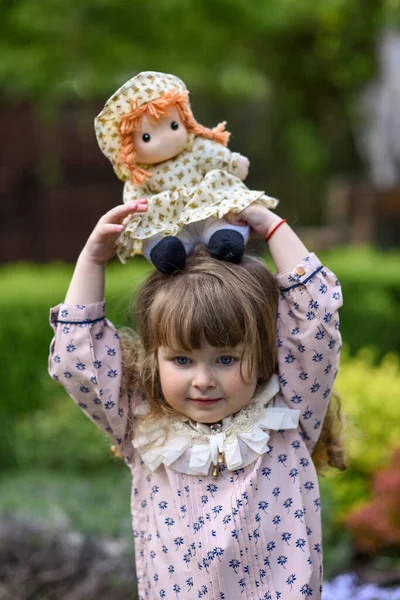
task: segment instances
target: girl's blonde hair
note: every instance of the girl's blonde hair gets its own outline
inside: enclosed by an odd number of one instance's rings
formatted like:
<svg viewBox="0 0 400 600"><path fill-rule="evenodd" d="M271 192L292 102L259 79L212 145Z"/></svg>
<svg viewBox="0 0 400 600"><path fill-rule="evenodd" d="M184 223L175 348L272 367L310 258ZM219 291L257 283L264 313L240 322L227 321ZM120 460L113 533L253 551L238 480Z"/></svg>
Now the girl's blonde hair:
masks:
<svg viewBox="0 0 400 600"><path fill-rule="evenodd" d="M165 93L157 99L139 105L136 100L131 100L131 111L121 117L119 124L119 129L121 145L120 162L130 170L130 182L135 185L140 185L146 182L152 174L136 165L136 153L133 141L133 132L139 130L142 117L146 116L151 120L157 120L166 113L167 108L175 104L182 121L187 130L197 136L213 140L225 146L227 145L229 139L230 133L225 130L226 122L220 123L212 129L207 128L197 123L192 113L188 99L188 91L180 92L178 90L172 89Z"/></svg>
<svg viewBox="0 0 400 600"><path fill-rule="evenodd" d="M208 345L216 347L232 347L243 343L243 355L249 362L250 370L255 369L259 385L266 383L278 368L276 329L279 289L275 279L262 261L253 257L245 256L239 265L213 259L205 246L198 246L188 259L184 271L171 276L155 271L149 276L140 290L136 303L139 339L130 331L121 331L121 339L125 380L138 385L144 391L150 406L150 412L141 423L156 422L159 418L175 412L163 399L157 363L157 350L161 345L183 351L190 351ZM340 405L336 412L328 411L320 438L313 455L314 462L319 470L328 465L344 470L345 466L343 452L338 429L340 422Z"/></svg>

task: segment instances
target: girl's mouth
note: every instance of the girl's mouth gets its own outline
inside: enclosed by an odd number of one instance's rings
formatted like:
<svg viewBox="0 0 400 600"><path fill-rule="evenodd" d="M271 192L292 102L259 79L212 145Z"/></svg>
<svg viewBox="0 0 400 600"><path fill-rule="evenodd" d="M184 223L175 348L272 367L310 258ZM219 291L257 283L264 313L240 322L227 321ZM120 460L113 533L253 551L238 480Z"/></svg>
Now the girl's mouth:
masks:
<svg viewBox="0 0 400 600"><path fill-rule="evenodd" d="M221 398L191 398L190 400L194 403L200 406L206 406L215 404L221 400L223 399Z"/></svg>

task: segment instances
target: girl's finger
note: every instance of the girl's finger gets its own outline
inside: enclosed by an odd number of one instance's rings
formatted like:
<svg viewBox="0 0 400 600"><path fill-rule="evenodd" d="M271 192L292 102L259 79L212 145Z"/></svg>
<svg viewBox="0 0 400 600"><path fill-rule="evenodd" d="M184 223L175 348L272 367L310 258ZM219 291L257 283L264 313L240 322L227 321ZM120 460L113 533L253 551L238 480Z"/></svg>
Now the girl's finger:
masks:
<svg viewBox="0 0 400 600"><path fill-rule="evenodd" d="M105 238L114 235L116 236L120 234L124 229L124 225L120 224L112 223L103 223L105 224L101 224L98 228L98 233L100 237L101 238Z"/></svg>
<svg viewBox="0 0 400 600"><path fill-rule="evenodd" d="M110 223L117 222L123 219L128 213L134 212L138 210L141 212L147 210L147 199L141 199L136 201L135 201L124 204L119 205L115 207L102 216L100 220L101 223Z"/></svg>

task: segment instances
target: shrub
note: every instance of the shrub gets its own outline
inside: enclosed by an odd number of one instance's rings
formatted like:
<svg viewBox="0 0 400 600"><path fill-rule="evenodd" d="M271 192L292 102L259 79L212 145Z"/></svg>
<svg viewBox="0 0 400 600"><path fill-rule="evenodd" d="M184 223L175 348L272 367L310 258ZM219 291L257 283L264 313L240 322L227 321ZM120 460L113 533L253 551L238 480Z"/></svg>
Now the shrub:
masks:
<svg viewBox="0 0 400 600"><path fill-rule="evenodd" d="M393 453L389 464L384 468L377 471L373 476L372 497L370 501L352 511L344 522L352 535L352 539L356 548L363 553L372 554L387 548L393 547L400 551L400 446Z"/></svg>

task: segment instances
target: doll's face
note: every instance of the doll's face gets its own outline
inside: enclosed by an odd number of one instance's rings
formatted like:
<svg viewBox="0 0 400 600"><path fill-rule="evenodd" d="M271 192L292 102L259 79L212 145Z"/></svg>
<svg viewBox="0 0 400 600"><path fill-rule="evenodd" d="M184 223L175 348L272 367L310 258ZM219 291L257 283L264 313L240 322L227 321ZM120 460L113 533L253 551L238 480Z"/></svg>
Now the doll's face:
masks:
<svg viewBox="0 0 400 600"><path fill-rule="evenodd" d="M145 116L142 118L140 130L133 133L133 140L136 152L136 160L138 163L153 164L168 160L179 154L186 146L188 139L188 133L180 118L179 112L175 105L171 105L167 110L166 114L157 121L151 121Z"/></svg>

